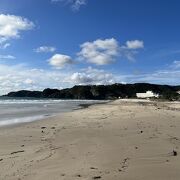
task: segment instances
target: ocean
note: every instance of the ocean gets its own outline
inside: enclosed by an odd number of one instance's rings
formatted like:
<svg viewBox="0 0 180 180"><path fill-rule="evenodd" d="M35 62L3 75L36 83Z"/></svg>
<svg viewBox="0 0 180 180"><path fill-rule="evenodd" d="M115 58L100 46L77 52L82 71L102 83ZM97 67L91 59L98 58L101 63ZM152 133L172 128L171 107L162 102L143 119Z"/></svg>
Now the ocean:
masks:
<svg viewBox="0 0 180 180"><path fill-rule="evenodd" d="M57 114L64 112L68 112L81 108L80 104L81 105L89 105L97 103L101 103L105 101L87 100L64 100L44 99L25 99L15 98L17 99L11 98L0 98L0 126L12 125L13 124L23 123L30 122L42 119L49 117L54 116Z"/></svg>

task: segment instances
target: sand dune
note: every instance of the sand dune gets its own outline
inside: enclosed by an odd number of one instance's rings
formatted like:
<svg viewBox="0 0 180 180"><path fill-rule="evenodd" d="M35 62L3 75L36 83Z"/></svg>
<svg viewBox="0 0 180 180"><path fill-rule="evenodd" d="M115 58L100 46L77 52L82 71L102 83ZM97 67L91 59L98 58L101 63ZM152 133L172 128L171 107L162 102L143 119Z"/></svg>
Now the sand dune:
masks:
<svg viewBox="0 0 180 180"><path fill-rule="evenodd" d="M94 179L111 180L180 180L180 103L153 102L149 101L125 100L119 100L106 104L94 105L86 109L77 110L70 113L65 113L53 118L12 127L0 128L0 180L58 180L90 180Z"/></svg>

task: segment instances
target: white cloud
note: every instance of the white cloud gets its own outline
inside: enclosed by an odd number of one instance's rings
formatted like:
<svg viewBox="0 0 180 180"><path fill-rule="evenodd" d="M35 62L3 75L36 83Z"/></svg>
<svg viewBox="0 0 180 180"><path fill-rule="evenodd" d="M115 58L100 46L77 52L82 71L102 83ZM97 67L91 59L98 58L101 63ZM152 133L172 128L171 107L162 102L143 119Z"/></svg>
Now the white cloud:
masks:
<svg viewBox="0 0 180 180"><path fill-rule="evenodd" d="M74 72L70 78L70 81L74 82L78 84L83 84L90 83L94 80L90 78L92 77L88 77L90 76L85 73L83 73L75 72L75 74Z"/></svg>
<svg viewBox="0 0 180 180"><path fill-rule="evenodd" d="M78 54L79 59L82 60L86 60L87 62L92 63L98 65L105 65L110 64L116 61L117 57L121 58L125 58L129 60L134 61L135 59L135 55L138 54L138 49L142 49L144 46L144 42L142 41L137 40L129 41L126 42L126 45L122 45L120 46L118 41L116 39L113 38L109 39L103 39L105 40L99 39L92 42L86 42L81 45L80 44L81 50Z"/></svg>
<svg viewBox="0 0 180 180"><path fill-rule="evenodd" d="M5 49L11 45L10 43L1 43L0 41L0 49Z"/></svg>
<svg viewBox="0 0 180 180"><path fill-rule="evenodd" d="M109 39L107 39L103 40L99 39L95 41L91 42L86 42L81 45L81 50L78 54L79 58L81 59L85 59L87 62L92 63L98 65L103 65L110 64L114 62L116 57L118 56L119 46L117 40L113 38Z"/></svg>
<svg viewBox="0 0 180 180"><path fill-rule="evenodd" d="M94 69L90 67L79 72L74 73L72 76L70 76L71 81L81 85L90 84L103 84L122 83L138 83L136 82L143 83L151 83L160 84L179 85L180 83L180 70L179 61L178 64L177 69L172 69L172 66L170 66L165 69L158 70L153 72L143 73L136 73L138 74L131 73L121 74L123 73L115 74L103 70L95 69ZM176 60L176 64L177 66L177 62Z"/></svg>
<svg viewBox="0 0 180 180"><path fill-rule="evenodd" d="M73 11L77 11L81 8L80 7L87 4L87 0L52 0L50 1L55 3L58 2L62 2L68 5L70 5Z"/></svg>
<svg viewBox="0 0 180 180"><path fill-rule="evenodd" d="M127 41L126 44L127 48L130 49L137 49L144 48L144 42L139 40L133 40L131 41Z"/></svg>
<svg viewBox="0 0 180 180"><path fill-rule="evenodd" d="M39 69L35 69L22 65L0 65L0 95L5 94L11 91L16 91L24 89L27 90L42 90L49 87L50 88L60 88L58 89L64 88L71 87L78 84L107 84L114 83L116 80L114 75L110 73L103 70L95 69L91 68L91 67L84 69L80 70L77 72L64 71Z"/></svg>
<svg viewBox="0 0 180 180"><path fill-rule="evenodd" d="M52 56L48 61L50 65L57 69L61 69L68 65L73 64L74 62L71 57L66 55L60 54L56 54Z"/></svg>
<svg viewBox="0 0 180 180"><path fill-rule="evenodd" d="M39 48L35 49L35 52L39 53L43 53L54 52L56 51L56 48L51 46L40 46L42 47L37 47Z"/></svg>
<svg viewBox="0 0 180 180"><path fill-rule="evenodd" d="M135 61L135 55L138 54L139 51L137 51L144 48L144 42L139 40L128 40L130 41L126 41L126 44L121 46L120 46L119 50L120 48L120 53L121 57L125 57L127 59L131 61Z"/></svg>
<svg viewBox="0 0 180 180"><path fill-rule="evenodd" d="M4 37L1 37L0 35L0 49L5 49L10 46L10 43L7 43L7 41L8 39Z"/></svg>
<svg viewBox="0 0 180 180"><path fill-rule="evenodd" d="M0 14L0 44L1 48L3 47L7 47L9 44L6 43L7 41L13 38L19 38L20 36L20 32L23 31L29 30L33 28L34 26L33 22L32 22L25 18L19 16L11 15Z"/></svg>
<svg viewBox="0 0 180 180"><path fill-rule="evenodd" d="M14 56L10 55L0 55L0 60L12 59L16 59Z"/></svg>
<svg viewBox="0 0 180 180"><path fill-rule="evenodd" d="M94 69L90 67L87 68L82 70L83 71L73 73L68 80L70 80L68 81L79 85L94 84L98 85L99 84L111 84L115 82L116 82L115 77L113 76L114 75L103 70L95 69Z"/></svg>
<svg viewBox="0 0 180 180"><path fill-rule="evenodd" d="M42 90L48 87L51 88L55 88L53 87L59 88L63 87L67 87L71 84L64 81L66 77L71 75L71 73L53 70L35 69L21 65L1 65L0 63L0 95L5 94L11 91L16 91L24 89L27 90Z"/></svg>
<svg viewBox="0 0 180 180"><path fill-rule="evenodd" d="M164 69L160 69L156 71L152 72L142 73L139 72L135 74L122 74L119 76L119 80L120 78L122 82L123 81L130 83L138 83L136 82L143 83L150 83L161 84L178 85L180 84L180 61L174 61L173 63L166 68Z"/></svg>
<svg viewBox="0 0 180 180"><path fill-rule="evenodd" d="M87 2L87 0L74 0L73 5L72 3L72 8L74 11L78 11L83 4L84 6Z"/></svg>
<svg viewBox="0 0 180 180"><path fill-rule="evenodd" d="M15 38L19 37L20 30L21 31L28 30L33 28L34 26L34 24L30 21L25 18L23 18L19 16L10 15L0 14L0 36L6 38Z"/></svg>
<svg viewBox="0 0 180 180"><path fill-rule="evenodd" d="M34 83L34 81L33 80L28 78L29 79L27 79L23 82L28 85L33 85Z"/></svg>
<svg viewBox="0 0 180 180"><path fill-rule="evenodd" d="M143 74L137 75L132 76L134 75L132 75L127 78L126 79L126 80L131 79L132 82L144 82L149 83L164 84L175 85L179 85L180 83L180 70L164 69L166 70L160 70L150 73Z"/></svg>

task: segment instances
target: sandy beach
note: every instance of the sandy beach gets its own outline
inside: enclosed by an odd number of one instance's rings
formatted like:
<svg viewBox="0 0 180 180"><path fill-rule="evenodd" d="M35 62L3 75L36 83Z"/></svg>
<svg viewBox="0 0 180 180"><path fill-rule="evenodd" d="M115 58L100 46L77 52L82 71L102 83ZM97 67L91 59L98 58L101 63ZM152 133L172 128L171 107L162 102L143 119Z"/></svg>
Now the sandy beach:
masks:
<svg viewBox="0 0 180 180"><path fill-rule="evenodd" d="M93 105L88 108L78 110L68 113L64 113L52 118L11 127L0 127L0 180L81 180L90 180L94 179L111 180L180 180L180 103L142 101L130 100L118 100L105 104Z"/></svg>

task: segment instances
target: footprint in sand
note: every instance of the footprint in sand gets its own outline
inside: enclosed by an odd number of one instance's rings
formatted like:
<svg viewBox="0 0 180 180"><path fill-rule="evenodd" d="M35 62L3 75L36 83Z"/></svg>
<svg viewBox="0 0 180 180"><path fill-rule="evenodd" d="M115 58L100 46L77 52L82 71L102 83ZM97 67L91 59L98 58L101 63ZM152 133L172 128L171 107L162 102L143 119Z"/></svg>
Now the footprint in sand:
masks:
<svg viewBox="0 0 180 180"><path fill-rule="evenodd" d="M121 169L120 167L119 172L125 171L128 167L129 163L128 164L129 158L125 158L121 164L122 164Z"/></svg>

